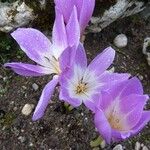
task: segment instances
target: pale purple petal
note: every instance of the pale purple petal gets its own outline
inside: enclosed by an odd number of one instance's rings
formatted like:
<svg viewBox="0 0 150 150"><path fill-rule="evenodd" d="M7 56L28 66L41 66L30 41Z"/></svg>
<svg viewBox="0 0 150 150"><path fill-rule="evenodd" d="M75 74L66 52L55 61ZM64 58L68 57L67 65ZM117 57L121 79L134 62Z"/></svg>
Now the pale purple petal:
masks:
<svg viewBox="0 0 150 150"><path fill-rule="evenodd" d="M51 44L49 40L44 34L37 30L32 28L19 28L11 34L12 36L17 42L23 51L26 53L28 57L39 64L42 64L43 58L43 54L47 53L48 52L49 52Z"/></svg>
<svg viewBox="0 0 150 150"><path fill-rule="evenodd" d="M58 82L58 77L56 76L54 76L53 80L50 81L44 88L42 92L42 94L38 103L35 110L33 115L32 120L35 121L41 118L42 117L43 117L45 111L50 101L51 97Z"/></svg>
<svg viewBox="0 0 150 150"><path fill-rule="evenodd" d="M23 63L19 63L13 62L12 63L8 63L4 64L5 67L9 67L15 72L20 75L25 76L40 76L48 74L51 74L50 70L47 68L41 66L28 64Z"/></svg>
<svg viewBox="0 0 150 150"><path fill-rule="evenodd" d="M130 79L119 83L114 86L114 87L109 90L109 93L110 91L112 97L113 97L114 100L115 98L115 97L119 95L121 99L122 98L132 94L137 94L142 95L143 93L143 88L141 83L138 78L134 77Z"/></svg>
<svg viewBox="0 0 150 150"><path fill-rule="evenodd" d="M130 137L131 135L130 131L127 132L123 131L119 131L112 129L112 139L114 142L118 142Z"/></svg>
<svg viewBox="0 0 150 150"><path fill-rule="evenodd" d="M71 105L71 106L76 107L80 106L82 104L82 100L75 98L71 98L68 93L68 89L66 89L66 88L61 86L60 92L59 99L64 101Z"/></svg>
<svg viewBox="0 0 150 150"><path fill-rule="evenodd" d="M74 60L74 64L81 66L81 68L86 68L87 66L87 58L85 50L83 44L80 43L76 51L75 59Z"/></svg>
<svg viewBox="0 0 150 150"><path fill-rule="evenodd" d="M66 23L68 23L68 21L70 18L73 7L75 6L77 9L78 20L80 25L81 32L82 34L85 28L88 24L88 22L89 22L93 12L95 4L95 0L60 0L62 1L58 0L55 0L55 4L58 9L60 10L64 17Z"/></svg>
<svg viewBox="0 0 150 150"><path fill-rule="evenodd" d="M60 87L60 92L59 99L64 101L68 103L74 107L77 107L81 105L82 104L82 100L80 99L70 97L69 92L69 90L74 90L72 89L68 89L68 86L69 82L73 82L68 80L70 79L69 78L73 75L71 70L68 71L64 73L64 74L60 76L59 81L61 86Z"/></svg>
<svg viewBox="0 0 150 150"><path fill-rule="evenodd" d="M83 102L87 108L93 112L94 114L96 112L97 108L99 108L101 98L101 94L99 91L99 93L92 95L93 96L89 99L85 100L83 100Z"/></svg>
<svg viewBox="0 0 150 150"><path fill-rule="evenodd" d="M67 37L68 41L68 45L72 47L73 46L75 45L77 47L79 45L80 37L80 28L79 23L77 17L77 11L75 6L74 5L73 10L71 14L70 18L66 26Z"/></svg>
<svg viewBox="0 0 150 150"><path fill-rule="evenodd" d="M114 59L115 55L115 53L114 49L113 49L110 47L107 48L101 53L97 56L95 58L89 65L88 68L93 71L98 75L102 74L112 63Z"/></svg>
<svg viewBox="0 0 150 150"><path fill-rule="evenodd" d="M143 93L143 87L139 79L135 77L131 78L133 79L128 80L128 84L126 84L126 86L122 91L121 96L123 97L127 96L132 93L135 94L137 94L142 95Z"/></svg>
<svg viewBox="0 0 150 150"><path fill-rule="evenodd" d="M60 10L63 15L64 18L66 23L67 23L70 17L71 13L72 12L75 0L60 0L62 1L58 0L54 0L56 7L56 8Z"/></svg>
<svg viewBox="0 0 150 150"><path fill-rule="evenodd" d="M86 68L87 66L87 62L86 53L84 48L82 44L80 43L77 49L74 47L68 47L68 48L64 50L59 59L61 70L65 70L65 69L70 67L74 64L80 65L82 68Z"/></svg>
<svg viewBox="0 0 150 150"><path fill-rule="evenodd" d="M111 139L111 128L108 121L107 122L107 118L106 118L104 113L100 109L98 110L97 111L94 117L94 121L95 125L98 130L100 134L104 139L107 143L110 143Z"/></svg>
<svg viewBox="0 0 150 150"><path fill-rule="evenodd" d="M129 113L129 112L134 110L139 104L139 107L142 107L139 109L143 110L144 106L146 103L146 102L148 99L149 98L148 95L142 95L132 94L130 95L125 97L120 100L120 108L121 112L125 114Z"/></svg>
<svg viewBox="0 0 150 150"><path fill-rule="evenodd" d="M133 130L132 128L132 132L133 136L135 133L136 135L138 131L139 132L150 120L150 111L143 111L142 115L139 121L136 125L137 126L134 126Z"/></svg>
<svg viewBox="0 0 150 150"><path fill-rule="evenodd" d="M109 92L103 91L101 91L101 99L99 107L101 109L103 109L101 110L105 112L106 108L107 110L108 108L111 104L111 103L113 100Z"/></svg>
<svg viewBox="0 0 150 150"><path fill-rule="evenodd" d="M108 71L106 71L100 76L100 80L102 84L103 85L102 90L107 90L113 88L111 87L119 83L127 80L130 76L130 74L126 73L112 73Z"/></svg>
<svg viewBox="0 0 150 150"><path fill-rule="evenodd" d="M121 113L122 113L127 117L125 118L128 125L130 129L134 127L139 121L141 117L144 107L144 106L146 103L148 97L145 95L132 95L128 96L123 99L121 99L120 104L120 109Z"/></svg>
<svg viewBox="0 0 150 150"><path fill-rule="evenodd" d="M63 51L63 50L67 48L68 44L67 39L66 28L64 22L63 15L58 11L60 10L56 9L56 17L53 28L52 35L52 40L53 44L52 47L53 53L56 58L58 58Z"/></svg>
<svg viewBox="0 0 150 150"><path fill-rule="evenodd" d="M82 4L82 8L81 8L79 21L81 30L81 33L83 33L83 32L88 24L88 23L90 20L92 16L94 10L95 4L95 0L83 0Z"/></svg>

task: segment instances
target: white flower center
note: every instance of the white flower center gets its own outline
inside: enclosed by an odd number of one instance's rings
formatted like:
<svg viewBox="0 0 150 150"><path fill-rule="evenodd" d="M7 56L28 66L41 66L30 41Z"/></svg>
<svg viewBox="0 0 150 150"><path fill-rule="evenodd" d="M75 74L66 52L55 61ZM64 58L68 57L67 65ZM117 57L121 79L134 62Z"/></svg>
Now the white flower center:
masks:
<svg viewBox="0 0 150 150"><path fill-rule="evenodd" d="M53 56L50 57L50 58L46 56L45 55L45 59L46 63L45 66L51 70L52 70L52 72L57 74L58 76L61 72L60 65L59 64L59 60L57 59Z"/></svg>

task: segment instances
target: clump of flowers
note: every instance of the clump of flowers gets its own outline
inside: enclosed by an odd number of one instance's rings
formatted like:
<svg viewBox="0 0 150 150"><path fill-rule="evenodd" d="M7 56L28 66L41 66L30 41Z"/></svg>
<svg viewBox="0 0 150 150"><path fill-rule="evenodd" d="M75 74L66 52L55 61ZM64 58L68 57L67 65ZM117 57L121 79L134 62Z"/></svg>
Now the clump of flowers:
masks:
<svg viewBox="0 0 150 150"><path fill-rule="evenodd" d="M30 64L18 62L7 63L3 66L9 67L17 73L17 74L25 76L41 76L54 74L53 78L44 88L32 118L34 121L40 119L44 114L55 88L59 83L60 87L59 99L64 101L75 107L77 107L84 103L86 107L94 113L94 118L95 125L102 137L109 143L113 140L114 141L125 139L139 132L150 119L150 111L142 110L148 98L148 95L143 95L143 89L140 81L136 78L129 79L130 75L126 73L112 73L106 70L112 63L115 57L115 50L110 47L106 48L101 54L97 55L91 63L87 66L87 59L84 45L80 42L80 38L90 19L94 10L95 0L55 0L56 7L55 5L56 16L52 33L52 42L43 34L38 30L31 28L19 28L10 35L17 41L21 48L31 60L35 61L37 65Z"/></svg>

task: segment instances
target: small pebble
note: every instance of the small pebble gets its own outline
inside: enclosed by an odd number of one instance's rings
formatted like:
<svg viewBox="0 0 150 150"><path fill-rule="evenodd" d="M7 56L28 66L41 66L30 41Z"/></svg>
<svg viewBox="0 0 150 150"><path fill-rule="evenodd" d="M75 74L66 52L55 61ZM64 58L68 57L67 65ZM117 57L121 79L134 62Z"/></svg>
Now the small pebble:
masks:
<svg viewBox="0 0 150 150"><path fill-rule="evenodd" d="M103 140L100 145L103 150L106 146L106 144L105 140Z"/></svg>
<svg viewBox="0 0 150 150"><path fill-rule="evenodd" d="M144 150L150 150L145 146L141 149Z"/></svg>
<svg viewBox="0 0 150 150"><path fill-rule="evenodd" d="M122 48L127 46L128 40L126 35L124 34L119 34L119 36L118 34L114 40L114 45L118 47L118 48Z"/></svg>
<svg viewBox="0 0 150 150"><path fill-rule="evenodd" d="M121 144L116 145L113 149L114 150L123 150L123 148Z"/></svg>
<svg viewBox="0 0 150 150"><path fill-rule="evenodd" d="M32 87L36 92L39 88L39 87L36 83L34 83L33 82Z"/></svg>
<svg viewBox="0 0 150 150"><path fill-rule="evenodd" d="M24 143L26 141L25 137L21 136L19 136L18 139L21 143Z"/></svg>
<svg viewBox="0 0 150 150"><path fill-rule="evenodd" d="M30 115L34 107L34 105L32 104L25 104L23 108L22 107L22 111L21 111L23 115L27 116Z"/></svg>
<svg viewBox="0 0 150 150"><path fill-rule="evenodd" d="M142 145L138 142L136 142L135 146L135 150L140 150L141 146Z"/></svg>

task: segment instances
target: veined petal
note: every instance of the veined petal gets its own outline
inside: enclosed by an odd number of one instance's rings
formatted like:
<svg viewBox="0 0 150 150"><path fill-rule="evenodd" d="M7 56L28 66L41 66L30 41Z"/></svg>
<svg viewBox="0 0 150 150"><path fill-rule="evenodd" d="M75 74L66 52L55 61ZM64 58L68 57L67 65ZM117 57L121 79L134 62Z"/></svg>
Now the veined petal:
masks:
<svg viewBox="0 0 150 150"><path fill-rule="evenodd" d="M81 42L76 50L75 46L73 47L69 47L64 50L59 59L61 70L63 70L67 68L73 67L73 63L74 64L81 66L82 68L86 68L87 66L87 60L85 50L82 44L81 45Z"/></svg>
<svg viewBox="0 0 150 150"><path fill-rule="evenodd" d="M102 110L99 109L99 111L98 109L94 117L94 121L95 125L98 130L100 134L105 140L108 144L110 143L111 139L111 128L108 122L106 117L105 116L105 115Z"/></svg>
<svg viewBox="0 0 150 150"><path fill-rule="evenodd" d="M67 23L70 17L71 13L72 12L75 1L76 0L60 0L62 1L58 0L54 0L56 7L56 9L59 9L63 15L64 18L66 23Z"/></svg>
<svg viewBox="0 0 150 150"><path fill-rule="evenodd" d="M131 95L121 100L120 105L120 112L123 113L126 117L126 121L130 129L132 129L139 121L142 115L143 110L144 108L144 104L145 106L148 97L145 95Z"/></svg>
<svg viewBox="0 0 150 150"><path fill-rule="evenodd" d="M93 95L92 96L90 99L84 100L83 101L83 102L87 108L93 112L94 114L96 112L97 108L99 108L101 97L101 93L99 92L100 93L96 93Z"/></svg>
<svg viewBox="0 0 150 150"><path fill-rule="evenodd" d="M67 89L61 86L60 91L59 99L64 101L70 104L71 106L76 107L80 106L82 104L82 100L75 98L71 98L68 94Z"/></svg>
<svg viewBox="0 0 150 150"><path fill-rule="evenodd" d="M11 67L12 70L18 74L24 76L41 76L47 74L51 74L52 72L47 68L41 66L28 64L22 63L18 63L14 62L12 63L7 63L3 65L6 67Z"/></svg>
<svg viewBox="0 0 150 150"><path fill-rule="evenodd" d="M59 79L59 82L61 86L60 87L60 93L59 98L64 101L65 101L70 104L74 107L77 107L81 105L82 101L82 99L77 98L79 97L74 96L75 90L74 92L75 88L75 83L77 79L76 79L73 81L69 79L72 78L73 74L73 69L70 69L62 74L61 75ZM78 70L77 71L79 74Z"/></svg>
<svg viewBox="0 0 150 150"><path fill-rule="evenodd" d="M112 88L112 86L113 86L121 82L128 80L131 75L127 73L112 73L108 71L106 71L99 77L101 78L99 78L103 86L102 89L104 90L108 90Z"/></svg>
<svg viewBox="0 0 150 150"><path fill-rule="evenodd" d="M142 115L138 123L133 127L132 132L133 135L140 131L150 120L150 111L143 111Z"/></svg>
<svg viewBox="0 0 150 150"><path fill-rule="evenodd" d="M114 49L113 49L110 47L107 48L101 53L97 56L95 58L89 65L88 68L93 71L98 75L102 74L112 63L114 59L115 55L115 53Z"/></svg>
<svg viewBox="0 0 150 150"><path fill-rule="evenodd" d="M58 76L54 76L52 80L45 86L42 92L42 94L38 103L35 110L33 115L32 120L35 121L39 119L43 116L46 109L46 107L47 107L53 93L56 86L58 82Z"/></svg>
<svg viewBox="0 0 150 150"><path fill-rule="evenodd" d="M52 47L51 47L53 51L54 56L57 58L60 56L64 49L66 49L68 45L67 38L66 30L64 22L63 16L57 8L55 9L56 11L56 17L53 28L52 34L53 40L52 38L53 43Z"/></svg>
<svg viewBox="0 0 150 150"><path fill-rule="evenodd" d="M114 86L114 87L109 90L110 93L113 98L114 99L119 96L121 98L128 96L132 94L137 94L142 95L143 93L143 88L141 83L138 78L134 77L130 79L119 83Z"/></svg>
<svg viewBox="0 0 150 150"><path fill-rule="evenodd" d="M141 108L142 111L144 107L144 106L146 103L146 102L148 99L149 98L148 95L142 95L132 94L130 95L125 97L121 99L120 104L120 108L121 112L125 114L129 113L129 112L134 110L139 104Z"/></svg>
<svg viewBox="0 0 150 150"><path fill-rule="evenodd" d="M80 38L80 28L79 23L77 17L77 10L75 6L74 5L73 10L71 14L70 18L67 24L66 28L68 43L70 47L75 46L77 48L79 44Z"/></svg>
<svg viewBox="0 0 150 150"><path fill-rule="evenodd" d="M43 58L43 56L44 54L49 52L51 44L49 40L44 34L37 30L32 28L18 28L17 30L10 34L12 35L12 36L17 42L21 48L27 55L28 57L39 64L42 64Z"/></svg>
<svg viewBox="0 0 150 150"><path fill-rule="evenodd" d="M81 30L81 32L82 34L84 30L88 24L88 23L90 20L92 16L94 10L95 4L95 0L83 0L82 5L82 7L80 13L79 22Z"/></svg>

